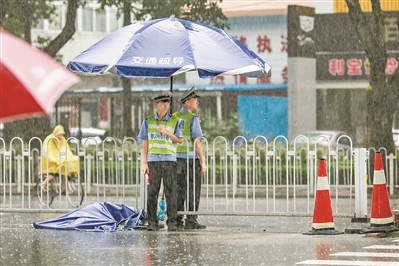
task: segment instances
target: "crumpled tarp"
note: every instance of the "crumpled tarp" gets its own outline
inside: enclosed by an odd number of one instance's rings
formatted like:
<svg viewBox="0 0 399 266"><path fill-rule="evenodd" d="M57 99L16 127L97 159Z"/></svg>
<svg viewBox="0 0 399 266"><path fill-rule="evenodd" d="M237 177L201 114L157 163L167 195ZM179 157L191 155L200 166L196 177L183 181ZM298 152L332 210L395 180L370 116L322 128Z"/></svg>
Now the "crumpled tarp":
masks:
<svg viewBox="0 0 399 266"><path fill-rule="evenodd" d="M122 230L129 230L142 227L143 225L142 219L145 219L145 210L136 210L123 204L108 202L97 202L87 206L58 217L46 221L33 223L33 227L39 229L50 229L73 230L106 232Z"/></svg>

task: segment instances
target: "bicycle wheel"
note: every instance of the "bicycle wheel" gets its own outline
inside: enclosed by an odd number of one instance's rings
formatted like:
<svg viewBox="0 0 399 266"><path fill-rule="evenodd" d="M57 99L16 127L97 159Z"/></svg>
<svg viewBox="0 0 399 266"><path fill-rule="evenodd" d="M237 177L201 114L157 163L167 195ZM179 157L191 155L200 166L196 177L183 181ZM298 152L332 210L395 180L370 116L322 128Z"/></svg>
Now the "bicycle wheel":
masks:
<svg viewBox="0 0 399 266"><path fill-rule="evenodd" d="M52 203L54 199L54 192L53 194L54 186L54 182L48 182L47 187L47 191L44 191L42 188L42 182L48 177L43 175L43 178L38 177L36 183L36 189L35 187L37 197L39 202L44 206L50 206Z"/></svg>
<svg viewBox="0 0 399 266"><path fill-rule="evenodd" d="M72 207L77 208L82 204L84 197L84 191L83 186L77 176L73 175L74 176L68 176L66 187L66 195L68 202Z"/></svg>

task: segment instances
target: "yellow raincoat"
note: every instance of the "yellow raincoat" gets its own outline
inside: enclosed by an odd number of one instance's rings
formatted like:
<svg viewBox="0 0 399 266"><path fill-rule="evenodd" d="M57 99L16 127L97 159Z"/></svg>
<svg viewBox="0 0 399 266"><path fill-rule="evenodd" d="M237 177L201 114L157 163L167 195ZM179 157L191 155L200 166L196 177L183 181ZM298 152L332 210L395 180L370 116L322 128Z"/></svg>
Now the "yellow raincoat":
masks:
<svg viewBox="0 0 399 266"><path fill-rule="evenodd" d="M52 133L53 134L48 135L43 142L42 152L48 152L48 156L42 156L42 174L51 173L55 174L59 172L61 166L61 174L65 175L68 170L68 175L73 174L77 174L78 170L78 156L74 155L71 150L69 145L66 140L64 136L62 136L58 143L57 139L57 135L65 133L63 126L57 125ZM66 152L68 156L59 156L59 151ZM66 160L68 161L66 165Z"/></svg>

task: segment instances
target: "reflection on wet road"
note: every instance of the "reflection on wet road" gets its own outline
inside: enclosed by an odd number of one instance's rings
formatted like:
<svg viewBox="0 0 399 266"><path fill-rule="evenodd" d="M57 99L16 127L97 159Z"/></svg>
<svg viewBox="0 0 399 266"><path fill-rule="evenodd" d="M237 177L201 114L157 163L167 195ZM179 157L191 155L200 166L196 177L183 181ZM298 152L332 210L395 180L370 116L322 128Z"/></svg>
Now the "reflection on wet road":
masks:
<svg viewBox="0 0 399 266"><path fill-rule="evenodd" d="M31 228L30 223L47 220L61 215L53 213L0 213L0 237L1 241L0 254L0 265L19 265L23 264L36 265L294 265L298 263L312 265L312 260L336 261L340 260L353 262L362 261L393 263L399 264L398 257L372 257L356 256L355 253L364 252L398 253L394 250L374 248L370 250L365 247L394 246L399 245L398 242L392 242L396 238L367 238L362 235L307 236L302 234L311 229L312 218L306 217L257 217L201 216L199 221L207 226L207 230L201 230L169 232L164 229L156 232L149 232L140 230L130 231L120 231L111 233L68 231ZM350 223L350 218L336 218L335 222L337 230L343 231ZM391 264L371 264L375 265L393 265ZM370 265L368 264L352 264L356 265Z"/></svg>

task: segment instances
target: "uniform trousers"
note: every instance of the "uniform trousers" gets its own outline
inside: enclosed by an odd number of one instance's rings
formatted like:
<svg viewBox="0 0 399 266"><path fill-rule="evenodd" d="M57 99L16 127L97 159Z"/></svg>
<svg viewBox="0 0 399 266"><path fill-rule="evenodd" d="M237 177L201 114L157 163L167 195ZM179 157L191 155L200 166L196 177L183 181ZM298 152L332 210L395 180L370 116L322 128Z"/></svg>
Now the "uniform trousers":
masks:
<svg viewBox="0 0 399 266"><path fill-rule="evenodd" d="M178 188L177 211L185 211L184 206L187 199L187 171L189 175L188 202L187 211L198 211L200 201L201 189L201 168L199 159L195 159L195 164L193 159L189 159L188 169L187 167L187 159L177 158L177 170ZM187 215L186 223L197 223L197 215ZM179 224L184 216L178 216L177 220ZM192 173L195 166L195 175Z"/></svg>
<svg viewBox="0 0 399 266"><path fill-rule="evenodd" d="M147 218L149 225L153 225L158 226L157 210L158 200L159 193L162 179L163 179L164 191L166 203L167 226L177 226L177 209L176 205L177 199L176 197L177 193L176 164L176 162L165 162L148 162L148 165L150 173L150 182L147 188L148 195L147 200Z"/></svg>

